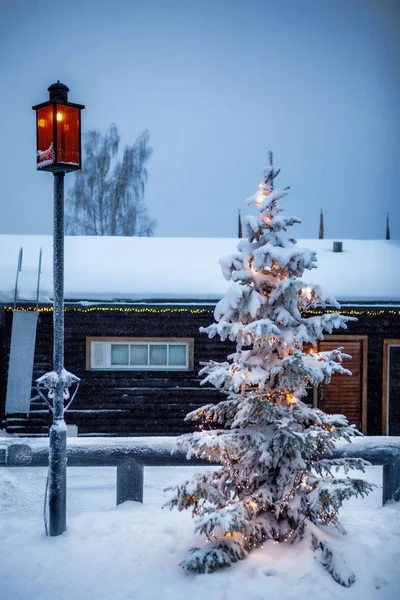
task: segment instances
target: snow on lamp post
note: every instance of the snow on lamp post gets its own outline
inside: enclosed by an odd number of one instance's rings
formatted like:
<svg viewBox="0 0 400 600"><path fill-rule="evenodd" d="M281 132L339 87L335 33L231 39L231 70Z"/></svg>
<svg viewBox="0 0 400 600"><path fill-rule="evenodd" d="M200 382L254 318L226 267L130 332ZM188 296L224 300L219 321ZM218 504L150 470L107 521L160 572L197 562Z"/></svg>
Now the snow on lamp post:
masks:
<svg viewBox="0 0 400 600"><path fill-rule="evenodd" d="M53 242L53 284L54 288L53 313L53 371L46 374L37 381L39 391L41 387L48 390L48 403L53 413L53 422L50 432L49 465L49 532L51 536L61 535L66 529L66 465L67 461L66 442L66 425L64 419L64 401L69 398L68 387L73 384L78 385L79 379L64 370L64 175L68 172L81 169L81 111L85 106L68 102L68 87L58 81L48 88L49 100L33 107L36 112L37 150L37 170L53 172L54 178L54 219Z"/></svg>

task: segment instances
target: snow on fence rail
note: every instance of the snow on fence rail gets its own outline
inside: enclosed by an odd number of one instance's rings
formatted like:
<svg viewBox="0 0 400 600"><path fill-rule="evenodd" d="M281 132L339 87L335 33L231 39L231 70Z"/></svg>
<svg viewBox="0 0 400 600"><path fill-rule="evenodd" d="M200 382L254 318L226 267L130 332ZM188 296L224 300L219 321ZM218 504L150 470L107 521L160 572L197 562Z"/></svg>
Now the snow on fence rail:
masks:
<svg viewBox="0 0 400 600"><path fill-rule="evenodd" d="M117 466L116 491L116 505L128 500L143 502L143 470L145 466L160 466L211 465L208 461L196 459L187 460L183 451L174 451L176 438L146 438L110 439L76 438L67 443L68 466ZM362 438L351 444L338 444L332 459L344 456L362 458L374 465L383 465L383 478L382 505L390 501L400 501L400 438ZM0 449L4 451L0 465L9 467L48 466L48 439L22 439L17 442L15 438L1 438Z"/></svg>

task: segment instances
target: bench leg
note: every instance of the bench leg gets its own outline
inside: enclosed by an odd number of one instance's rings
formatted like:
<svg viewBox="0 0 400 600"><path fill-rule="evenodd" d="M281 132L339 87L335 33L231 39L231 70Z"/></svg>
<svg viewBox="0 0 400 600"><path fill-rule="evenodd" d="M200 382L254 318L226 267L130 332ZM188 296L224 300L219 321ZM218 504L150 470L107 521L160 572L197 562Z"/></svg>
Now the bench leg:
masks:
<svg viewBox="0 0 400 600"><path fill-rule="evenodd" d="M116 504L117 506L126 501L137 501L143 503L143 476L144 470L142 464L136 460L132 459L127 459L117 464Z"/></svg>

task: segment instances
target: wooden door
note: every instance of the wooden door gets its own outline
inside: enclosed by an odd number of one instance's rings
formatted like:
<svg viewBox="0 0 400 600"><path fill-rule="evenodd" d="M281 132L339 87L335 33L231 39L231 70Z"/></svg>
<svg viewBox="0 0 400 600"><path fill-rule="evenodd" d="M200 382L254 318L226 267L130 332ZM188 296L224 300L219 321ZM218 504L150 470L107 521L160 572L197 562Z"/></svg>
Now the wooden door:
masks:
<svg viewBox="0 0 400 600"><path fill-rule="evenodd" d="M344 414L352 425L354 424L361 429L362 420L363 388L363 340L349 339L336 339L336 335L334 339L327 339L319 343L319 351L328 351L343 347L343 352L350 355L352 359L345 359L342 364L344 367L352 372L351 376L339 374L333 374L330 384L322 384L318 390L318 407L325 412L330 414L337 413Z"/></svg>

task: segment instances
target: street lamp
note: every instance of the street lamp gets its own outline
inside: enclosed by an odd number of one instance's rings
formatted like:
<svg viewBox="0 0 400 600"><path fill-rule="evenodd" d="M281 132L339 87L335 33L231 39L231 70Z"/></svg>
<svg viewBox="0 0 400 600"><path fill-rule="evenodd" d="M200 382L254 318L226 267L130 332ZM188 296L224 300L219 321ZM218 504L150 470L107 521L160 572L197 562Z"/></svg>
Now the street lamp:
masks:
<svg viewBox="0 0 400 600"><path fill-rule="evenodd" d="M58 81L49 87L49 101L40 104L33 107L36 112L37 144L37 169L39 170L63 173L81 169L81 120L80 115L81 111L85 106L68 102L68 87Z"/></svg>
<svg viewBox="0 0 400 600"><path fill-rule="evenodd" d="M53 283L54 289L53 312L53 371L44 375L38 381L39 385L48 389L49 405L53 413L53 423L50 430L49 467L49 532L51 536L61 535L66 529L66 465L67 461L66 442L66 425L64 419L64 399L69 398L68 388L72 383L79 384L79 379L64 369L64 175L68 172L81 169L81 122L80 115L85 106L68 102L68 87L58 81L49 87L49 101L32 107L36 112L37 152L37 170L53 172L54 178L54 218L53 241Z"/></svg>

